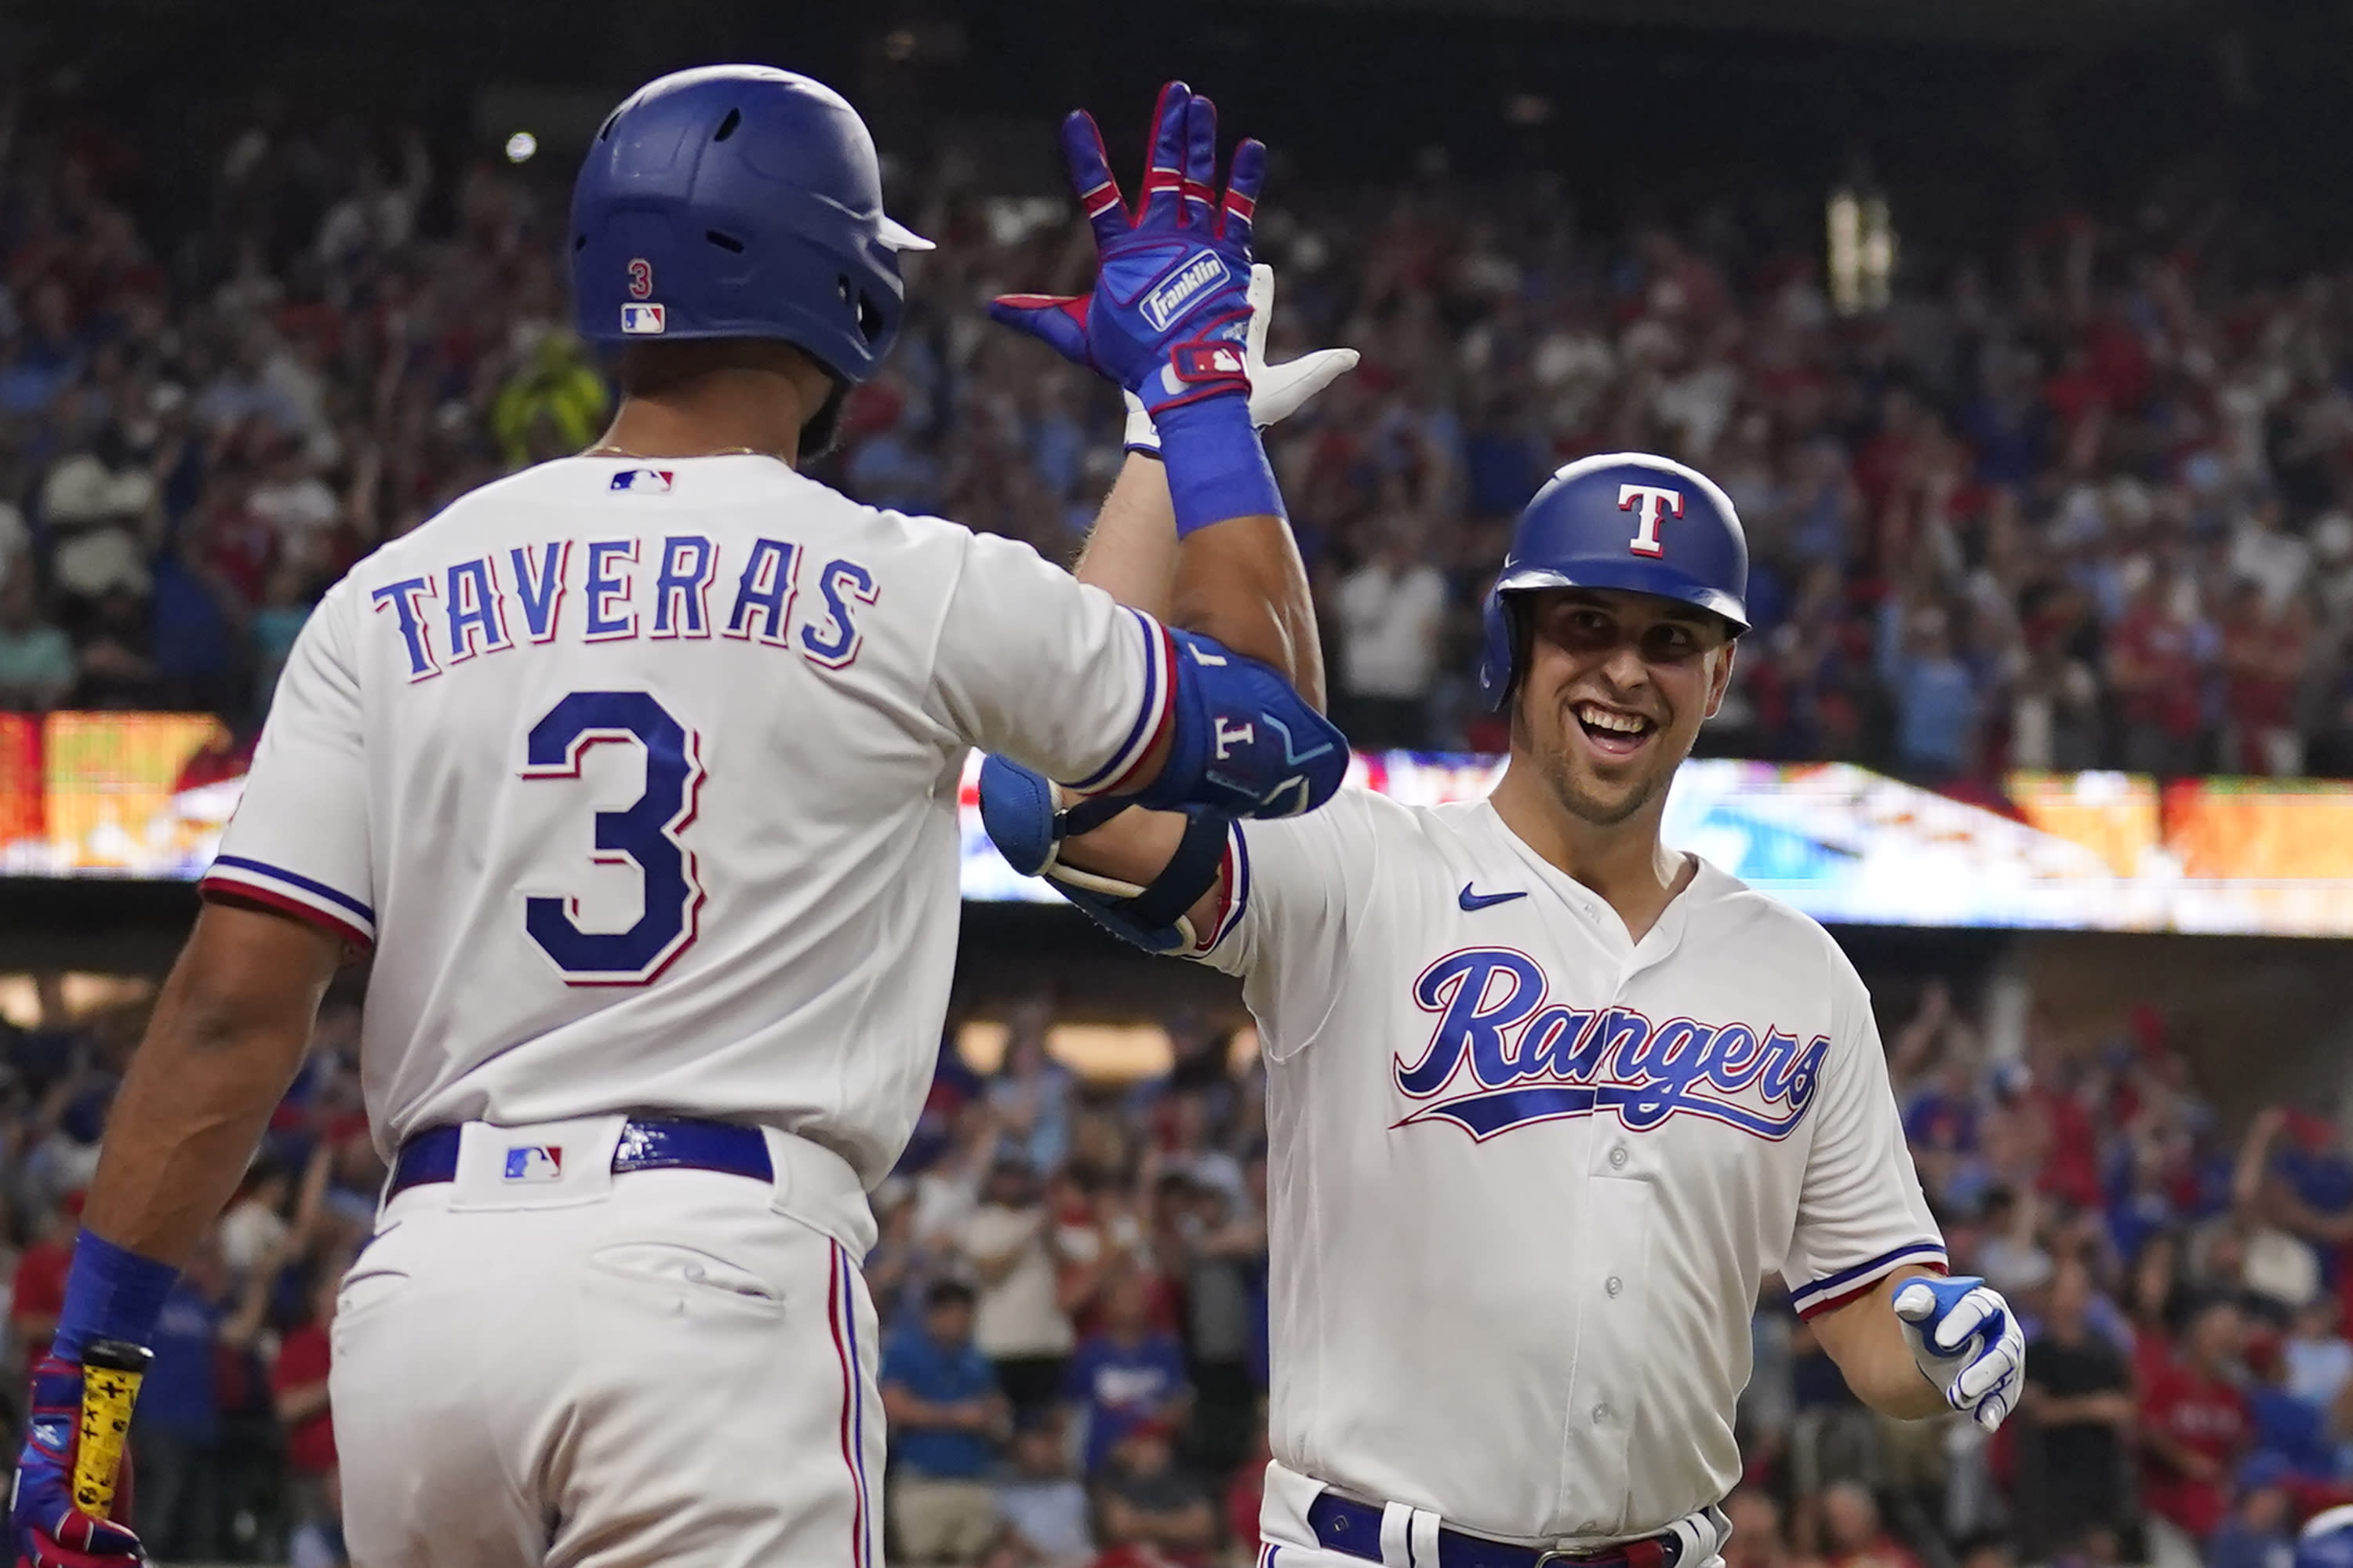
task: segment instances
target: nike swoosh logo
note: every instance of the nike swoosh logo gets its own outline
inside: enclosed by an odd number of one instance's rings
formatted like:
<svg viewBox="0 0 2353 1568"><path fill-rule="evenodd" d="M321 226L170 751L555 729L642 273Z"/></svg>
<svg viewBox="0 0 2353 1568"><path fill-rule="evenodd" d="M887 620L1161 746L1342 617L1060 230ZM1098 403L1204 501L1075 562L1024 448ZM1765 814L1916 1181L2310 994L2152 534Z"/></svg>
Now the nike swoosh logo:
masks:
<svg viewBox="0 0 2353 1568"><path fill-rule="evenodd" d="M1465 913L1527 896L1525 890L1481 895L1474 892L1472 884L1466 883L1459 896L1460 906Z"/></svg>

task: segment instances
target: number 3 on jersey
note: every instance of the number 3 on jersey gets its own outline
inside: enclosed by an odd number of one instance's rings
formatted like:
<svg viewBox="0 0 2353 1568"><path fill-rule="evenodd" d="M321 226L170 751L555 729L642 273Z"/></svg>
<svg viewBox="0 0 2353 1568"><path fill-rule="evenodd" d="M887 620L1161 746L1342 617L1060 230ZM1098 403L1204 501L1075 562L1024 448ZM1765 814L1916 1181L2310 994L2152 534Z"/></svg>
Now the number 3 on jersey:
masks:
<svg viewBox="0 0 2353 1568"><path fill-rule="evenodd" d="M560 700L530 731L527 745L525 779L579 779L583 753L599 742L635 742L645 756L645 784L639 798L626 809L597 811L594 819L594 860L600 864L634 863L642 879L642 913L628 929L609 933L584 931L575 922L578 899L530 895L525 900L525 928L573 985L641 985L650 982L693 940L703 892L696 879L694 857L678 836L692 821L702 772L694 734L644 692L575 692Z"/></svg>

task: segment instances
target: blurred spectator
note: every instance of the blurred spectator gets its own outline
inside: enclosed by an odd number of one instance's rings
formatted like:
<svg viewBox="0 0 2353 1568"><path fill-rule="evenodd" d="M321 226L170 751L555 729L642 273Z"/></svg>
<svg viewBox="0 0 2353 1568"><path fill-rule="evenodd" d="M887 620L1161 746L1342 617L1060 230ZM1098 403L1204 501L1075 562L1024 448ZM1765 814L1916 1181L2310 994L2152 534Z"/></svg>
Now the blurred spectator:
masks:
<svg viewBox="0 0 2353 1568"><path fill-rule="evenodd" d="M1096 1553L1085 1487L1071 1474L1068 1447L1057 1423L1050 1417L1033 1419L1017 1430L1012 1447L1012 1473L999 1478L994 1486L998 1519L1028 1568L1076 1568Z"/></svg>
<svg viewBox="0 0 2353 1568"><path fill-rule="evenodd" d="M1036 1177L1019 1159L1006 1159L992 1169L979 1205L964 1224L960 1248L978 1284L974 1342L994 1365L996 1378L1017 1418L1025 1421L1051 1409L1061 1390L1063 1367L1074 1345L1074 1334L1058 1297L1059 1271L1051 1228Z"/></svg>
<svg viewBox="0 0 2353 1568"><path fill-rule="evenodd" d="M2150 1516L2152 1562L2191 1561L2228 1512L2230 1477L2248 1448L2253 1425L2238 1380L2239 1361L2246 1334L2239 1307L2224 1298L2203 1302L2189 1319L2168 1362L2143 1390L2140 1400L2142 1500Z"/></svg>
<svg viewBox="0 0 2353 1568"><path fill-rule="evenodd" d="M1217 1519L1207 1492L1194 1477L1179 1469L1175 1463L1172 1425L1162 1419L1145 1419L1128 1426L1113 1449L1109 1471L1097 1481L1101 1531L1107 1555L1119 1554L1122 1548L1139 1549L1182 1564L1202 1564L1215 1536Z"/></svg>
<svg viewBox="0 0 2353 1568"><path fill-rule="evenodd" d="M1732 1493L1723 1505L1733 1532L1721 1555L1725 1568L1793 1568L1793 1557L1784 1532L1780 1506L1768 1493L1746 1484Z"/></svg>
<svg viewBox="0 0 2353 1568"><path fill-rule="evenodd" d="M1978 700L1972 672L1955 653L1952 636L1942 609L1929 609L1916 613L1894 636L1902 641L1889 673L1896 702L1899 730L1898 761L1905 769L1922 778L1940 780L1965 772L1974 754Z"/></svg>
<svg viewBox="0 0 2353 1568"><path fill-rule="evenodd" d="M1825 1568L1922 1568L1918 1557L1885 1532L1872 1489L1858 1480L1832 1482L1821 1494Z"/></svg>
<svg viewBox="0 0 2353 1568"><path fill-rule="evenodd" d="M185 1265L158 1319L151 1348L154 1357L141 1388L132 1433L138 1527L149 1550L166 1560L207 1561L222 1554L222 1486L219 1365L223 1355L237 1356L251 1345L264 1324L274 1258L241 1277L225 1268L217 1244L207 1237Z"/></svg>
<svg viewBox="0 0 2353 1568"><path fill-rule="evenodd" d="M994 1456L993 1444L1010 1430L1007 1405L987 1360L973 1344L974 1293L957 1281L942 1281L930 1287L921 1326L892 1336L884 1351L880 1384L894 1454L887 1516L896 1539L893 1562L962 1563L977 1557L997 1533L997 1499L986 1481Z"/></svg>
<svg viewBox="0 0 2353 1568"><path fill-rule="evenodd" d="M61 459L49 471L41 491L37 515L57 540L49 558L60 593L75 600L94 601L117 589L143 597L151 583L144 558L154 542L157 493L153 478L132 461L118 428L109 423L89 443Z"/></svg>
<svg viewBox="0 0 2353 1568"><path fill-rule="evenodd" d="M308 576L299 567L288 563L272 571L262 601L251 617L250 629L256 664L252 710L259 715L266 716L279 678L296 640L314 608L308 596Z"/></svg>
<svg viewBox="0 0 2353 1568"><path fill-rule="evenodd" d="M2242 1464L2234 1477L2233 1498L2229 1515L2215 1532L2205 1552L2206 1568L2290 1568L2295 1557L2292 1505L2288 1486L2293 1467L2277 1455L2261 1454Z"/></svg>
<svg viewBox="0 0 2353 1568"><path fill-rule="evenodd" d="M289 1512L295 1524L288 1550L294 1568L325 1568L343 1560L338 1462L329 1396L332 1329L344 1259L320 1266L311 1286L305 1319L284 1334L269 1374L276 1416L285 1433L285 1454L290 1493Z"/></svg>
<svg viewBox="0 0 2353 1568"><path fill-rule="evenodd" d="M18 1258L11 1285L9 1324L18 1368L28 1370L32 1361L47 1353L58 1322L79 1224L81 1193L76 1192L67 1201L41 1214L28 1245Z"/></svg>
<svg viewBox="0 0 2353 1568"><path fill-rule="evenodd" d="M2099 1562L2116 1561L2130 1519L2129 1444L2137 1415L2127 1363L2116 1347L2093 1330L2087 1319L2094 1287L2090 1270L2079 1258L2060 1260L2052 1275L2040 1330L2029 1342L2025 1391L2021 1406L2019 1483L2029 1549L2039 1558L2079 1552Z"/></svg>
<svg viewBox="0 0 2353 1568"><path fill-rule="evenodd" d="M1043 998L1030 998L1016 1008L1009 1022L1006 1053L997 1073L987 1085L987 1098L1002 1135L1034 1172L1052 1171L1063 1163L1070 1149L1072 1086L1072 1074L1049 1053L1044 1032L1052 1019L1050 1004Z"/></svg>
<svg viewBox="0 0 2353 1568"><path fill-rule="evenodd" d="M1426 746L1429 704L1435 678L1448 588L1441 574L1422 556L1420 541L1409 524L1393 520L1377 530L1372 552L1363 563L1339 579L1330 599L1341 655L1334 717L1356 747L1367 750Z"/></svg>
<svg viewBox="0 0 2353 1568"><path fill-rule="evenodd" d="M1150 1327L1151 1310L1145 1278L1137 1269L1125 1266L1111 1278L1103 1289L1100 1326L1081 1341L1066 1369L1064 1398L1081 1413L1085 1425L1085 1470L1092 1478L1103 1470L1114 1447L1130 1428L1150 1420L1181 1425L1192 1400L1182 1351L1171 1335Z"/></svg>
<svg viewBox="0 0 2353 1568"><path fill-rule="evenodd" d="M56 705L74 684L77 672L71 645L63 630L41 619L36 588L27 567L0 570L0 709L44 711Z"/></svg>

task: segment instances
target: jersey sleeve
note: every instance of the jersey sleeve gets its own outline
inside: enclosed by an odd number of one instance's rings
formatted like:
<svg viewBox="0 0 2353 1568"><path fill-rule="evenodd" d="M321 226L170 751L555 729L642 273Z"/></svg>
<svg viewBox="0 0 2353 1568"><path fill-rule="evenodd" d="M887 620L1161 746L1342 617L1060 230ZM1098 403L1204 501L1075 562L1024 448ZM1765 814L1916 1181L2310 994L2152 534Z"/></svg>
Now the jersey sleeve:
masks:
<svg viewBox="0 0 2353 1568"><path fill-rule="evenodd" d="M1047 563L1026 545L990 535L973 535L935 645L929 697L934 715L966 744L1007 757L1073 789L1089 793L1123 793L1141 784L1134 772L1173 719L1173 640L1157 621Z"/></svg>
<svg viewBox="0 0 2353 1568"><path fill-rule="evenodd" d="M1896 1267L1914 1263L1942 1272L1947 1267L1945 1245L1918 1181L1887 1074L1884 1051L1862 982L1841 955L1833 955L1830 981L1838 991L1833 1033L1824 1056L1796 1224L1782 1270L1797 1311L1810 1319L1865 1293Z"/></svg>
<svg viewBox="0 0 2353 1568"><path fill-rule="evenodd" d="M1229 823L1221 881L1223 897L1219 917L1189 957L1243 980L1246 999L1261 1027L1261 1048L1271 1059L1286 1059L1313 1038L1342 991L1354 925L1362 918L1377 870L1370 795L1361 788L1344 787L1324 808L1300 816Z"/></svg>
<svg viewBox="0 0 2353 1568"><path fill-rule="evenodd" d="M368 819L369 780L364 752L360 689L351 642L348 578L322 599L296 641L278 685L244 792L216 860L198 883L203 895L259 904L309 922L363 948L374 944L375 927Z"/></svg>

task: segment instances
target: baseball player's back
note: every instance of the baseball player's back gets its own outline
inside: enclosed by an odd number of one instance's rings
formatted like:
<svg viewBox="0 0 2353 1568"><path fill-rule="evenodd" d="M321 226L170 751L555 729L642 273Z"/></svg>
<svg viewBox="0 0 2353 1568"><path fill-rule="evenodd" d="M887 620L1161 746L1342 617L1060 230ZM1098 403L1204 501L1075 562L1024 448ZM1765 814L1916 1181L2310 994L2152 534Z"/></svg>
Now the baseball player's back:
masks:
<svg viewBox="0 0 2353 1568"><path fill-rule="evenodd" d="M367 1112L390 1170L374 1234L333 1296L332 1384L346 1541L362 1566L873 1563L884 1448L872 1307L857 1266L874 1236L865 1193L894 1163L923 1100L944 1011L958 913L956 787L968 747L1006 753L1082 797L1251 817L1314 809L1341 782L1345 741L1255 650L1282 656L1267 607L1297 563L1240 371L1259 154L1239 161L1223 224L1161 185L1133 221L1099 211L1107 263L1084 316L1090 345L1167 425L1120 480L1183 513L1237 587L1197 613L1234 640L1162 626L1006 540L856 504L796 471L891 345L904 299L897 256L928 244L883 215L873 143L849 104L805 77L719 66L649 83L599 128L574 195L572 256L578 330L612 351L623 401L601 445L485 487L361 563L326 594L296 642L195 930L123 1082L20 1465L11 1522L27 1561L132 1562L141 1542L103 1511L111 1460L79 1445L84 1402L111 1401L91 1430L119 1430L162 1303L303 1056L321 995L350 948L375 948L361 1054ZM1216 138L1209 103L1172 83L1155 115L1155 162Z"/></svg>
<svg viewBox="0 0 2353 1568"><path fill-rule="evenodd" d="M364 1061L375 1136L387 1158L419 1128L475 1119L512 1126L627 1109L675 1110L786 1128L840 1153L873 1182L902 1146L936 1051L957 921L955 787L969 736L1018 731L1071 774L1116 780L1156 728L1169 694L1162 634L1008 541L856 504L769 457L739 455L653 461L597 456L553 461L483 488L361 564L325 600L287 676L246 803L205 886L330 917L384 950L370 979Z"/></svg>
<svg viewBox="0 0 2353 1568"><path fill-rule="evenodd" d="M1802 1308L1840 1301L1906 1261L1942 1264L1943 1249L1915 1182L1883 1179L1905 1156L1866 994L1849 963L1818 924L1704 863L1638 941L1603 898L1539 856L1482 800L1424 810L1351 789L1314 817L1235 829L1241 875L1211 963L1242 976L1268 1060L1272 1338L1285 1361L1271 1412L1277 1493L1290 1476L1312 1476L1366 1498L1397 1499L1492 1536L1601 1542L1699 1512L1728 1493L1741 1471L1730 1412L1749 1372L1747 1318L1767 1273L1785 1273Z"/></svg>
<svg viewBox="0 0 2353 1568"><path fill-rule="evenodd" d="M904 1145L936 1054L957 922L955 794L965 747L986 734L1046 755L1066 775L1115 785L1144 753L1171 702L1167 633L1005 540L855 504L772 458L747 454L658 461L594 456L554 461L484 488L358 566L323 601L291 658L246 796L204 891L290 911L376 948L361 1058L374 1134L395 1171L381 1234L345 1283L334 1386L344 1462L372 1474L488 1475L522 1464L562 1522L545 1541L538 1510L486 1508L422 1524L396 1489L354 1489L350 1524L373 1547L428 1535L440 1560L502 1561L610 1530L616 1505L646 1515L645 1494L620 1479L654 1452L691 1486L757 1452L810 1456L743 1478L795 1532L749 1539L748 1551L871 1552L882 1426L869 1391L875 1325L853 1269L874 1238L864 1194ZM636 1542L665 1556L709 1549L685 1507ZM746 1385L740 1398L658 1398L667 1383L727 1368ZM580 1418L596 1408L646 1410L621 1429ZM470 1365L461 1390L419 1371Z"/></svg>

